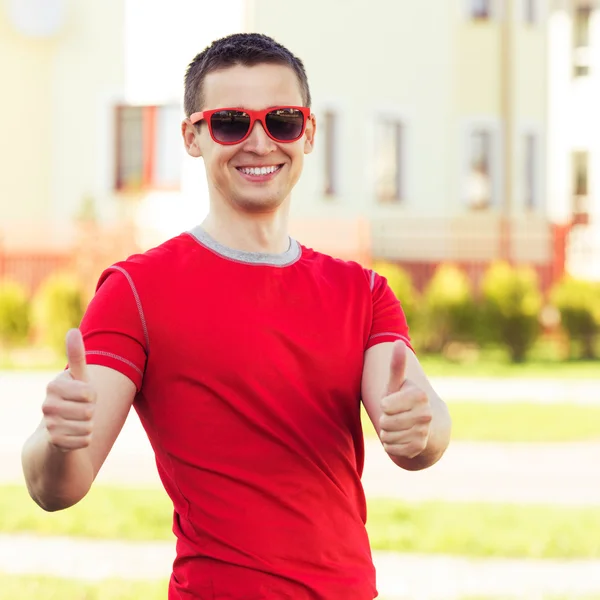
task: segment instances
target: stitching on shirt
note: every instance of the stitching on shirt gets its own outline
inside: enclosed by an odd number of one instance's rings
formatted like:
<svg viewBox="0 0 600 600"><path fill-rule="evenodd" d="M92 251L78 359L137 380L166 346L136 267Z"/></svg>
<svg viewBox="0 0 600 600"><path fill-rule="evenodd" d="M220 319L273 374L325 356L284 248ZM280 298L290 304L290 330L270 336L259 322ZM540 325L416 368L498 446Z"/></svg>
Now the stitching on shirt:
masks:
<svg viewBox="0 0 600 600"><path fill-rule="evenodd" d="M373 270L371 270L370 283L370 287L371 293L374 289L375 281L375 271Z"/></svg>
<svg viewBox="0 0 600 600"><path fill-rule="evenodd" d="M139 375L143 377L142 371L132 362L118 355L111 353L103 351L86 351L86 355L91 355L91 354L103 356L119 360L126 364L135 370Z"/></svg>
<svg viewBox="0 0 600 600"><path fill-rule="evenodd" d="M397 333L391 332L384 332L372 335L368 338L370 340L381 337L386 336L392 336L402 340L408 343L409 341L407 337L403 335Z"/></svg>
<svg viewBox="0 0 600 600"><path fill-rule="evenodd" d="M110 268L120 271L124 275L129 283L137 306L143 329L146 346L146 351L148 355L149 352L149 336L145 317L140 298L135 285L129 273L123 268L119 266L114 266Z"/></svg>

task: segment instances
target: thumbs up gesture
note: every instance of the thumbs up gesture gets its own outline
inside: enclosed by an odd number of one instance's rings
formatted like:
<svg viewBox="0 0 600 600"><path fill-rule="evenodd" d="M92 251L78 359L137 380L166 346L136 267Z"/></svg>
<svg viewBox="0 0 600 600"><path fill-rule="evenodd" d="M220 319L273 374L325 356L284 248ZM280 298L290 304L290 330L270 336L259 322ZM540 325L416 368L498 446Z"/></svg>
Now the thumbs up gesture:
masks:
<svg viewBox="0 0 600 600"><path fill-rule="evenodd" d="M380 421L380 438L386 451L391 457L412 459L422 453L427 446L429 438L432 413L427 394L412 382L406 378L407 348L404 342L399 341L394 344L390 367L389 380L381 402L382 414Z"/></svg>
<svg viewBox="0 0 600 600"><path fill-rule="evenodd" d="M69 370L61 374L48 384L46 397L42 406L43 420L51 444L62 451L66 452L87 447L91 442L92 427L96 395L89 382L82 335L78 329L73 329L68 332L66 339L67 357L69 366Z"/></svg>

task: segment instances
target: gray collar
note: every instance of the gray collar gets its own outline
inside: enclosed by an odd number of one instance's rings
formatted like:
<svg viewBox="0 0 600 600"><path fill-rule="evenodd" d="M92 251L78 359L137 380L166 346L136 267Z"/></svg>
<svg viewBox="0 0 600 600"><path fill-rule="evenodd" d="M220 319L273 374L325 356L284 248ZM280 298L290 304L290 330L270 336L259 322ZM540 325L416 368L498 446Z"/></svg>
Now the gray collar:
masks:
<svg viewBox="0 0 600 600"><path fill-rule="evenodd" d="M194 237L199 243L222 257L238 262L259 265L283 267L288 266L296 262L301 257L301 248L299 243L295 239L291 238L289 248L284 252L279 254L275 254L243 251L230 248L221 244L213 238L199 225L186 233Z"/></svg>

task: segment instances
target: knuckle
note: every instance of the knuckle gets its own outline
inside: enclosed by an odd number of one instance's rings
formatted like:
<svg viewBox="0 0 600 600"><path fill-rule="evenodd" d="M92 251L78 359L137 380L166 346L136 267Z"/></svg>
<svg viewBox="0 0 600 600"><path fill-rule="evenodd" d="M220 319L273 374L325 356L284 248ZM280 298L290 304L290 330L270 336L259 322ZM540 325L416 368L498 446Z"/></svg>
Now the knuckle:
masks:
<svg viewBox="0 0 600 600"><path fill-rule="evenodd" d="M56 414L57 410L56 402L52 398L48 398L42 405L42 413L46 416L51 416Z"/></svg>
<svg viewBox="0 0 600 600"><path fill-rule="evenodd" d="M429 424L432 420L433 416L431 410L427 410L423 412L423 413L419 418L419 422L425 425Z"/></svg>
<svg viewBox="0 0 600 600"><path fill-rule="evenodd" d="M382 415L379 419L379 425L381 430L386 429L386 428L388 425L389 417L388 419L387 415Z"/></svg>
<svg viewBox="0 0 600 600"><path fill-rule="evenodd" d="M60 386L59 381L58 379L53 380L47 384L46 388L46 392L47 396L50 396L57 395L59 391Z"/></svg>
<svg viewBox="0 0 600 600"><path fill-rule="evenodd" d="M420 404L427 404L428 402L428 397L426 393L422 390L416 387L415 392L415 397L416 401Z"/></svg>

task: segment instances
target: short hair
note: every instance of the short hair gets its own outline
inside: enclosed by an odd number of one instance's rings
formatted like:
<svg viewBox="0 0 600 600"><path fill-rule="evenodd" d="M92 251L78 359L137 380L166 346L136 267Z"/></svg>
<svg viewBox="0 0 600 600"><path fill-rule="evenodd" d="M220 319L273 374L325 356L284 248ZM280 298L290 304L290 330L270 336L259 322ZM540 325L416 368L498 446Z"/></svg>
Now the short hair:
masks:
<svg viewBox="0 0 600 600"><path fill-rule="evenodd" d="M255 33L237 33L218 39L197 55L189 65L185 74L184 103L184 109L187 116L201 109L204 103L203 85L205 77L210 73L222 69L238 65L245 66L253 66L261 64L275 64L289 66L295 73L299 82L305 106L310 107L311 103L311 97L306 72L302 61L286 48L267 35Z"/></svg>

